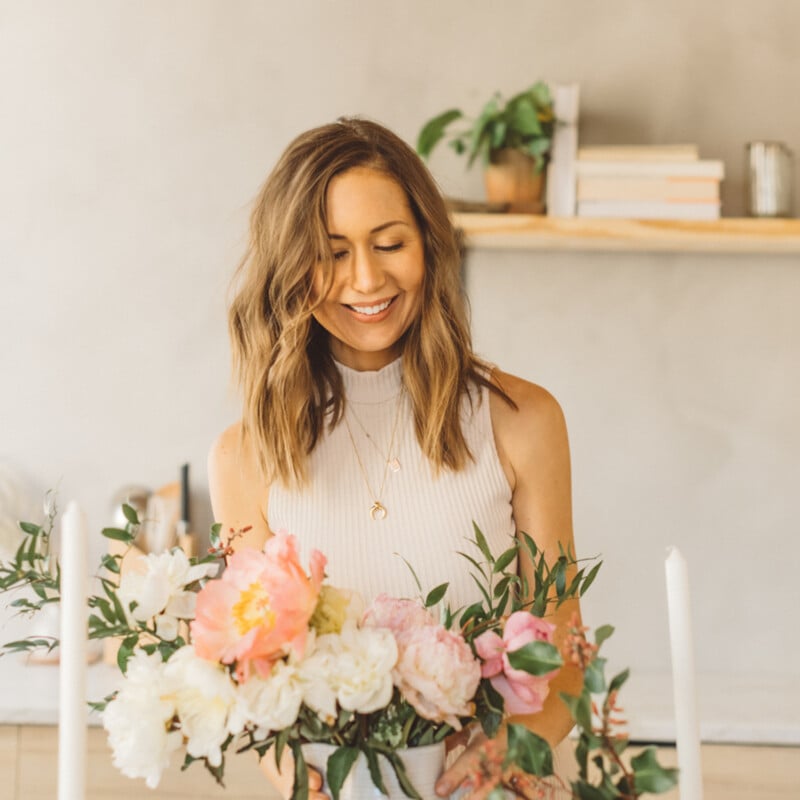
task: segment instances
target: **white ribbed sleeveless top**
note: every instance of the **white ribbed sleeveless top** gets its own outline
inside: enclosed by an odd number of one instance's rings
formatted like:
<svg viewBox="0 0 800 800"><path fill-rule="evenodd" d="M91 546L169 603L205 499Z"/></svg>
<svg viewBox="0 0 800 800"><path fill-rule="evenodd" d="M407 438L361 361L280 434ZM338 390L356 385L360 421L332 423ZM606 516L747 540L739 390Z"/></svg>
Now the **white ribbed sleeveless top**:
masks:
<svg viewBox="0 0 800 800"><path fill-rule="evenodd" d="M409 399L402 389L402 358L377 371L359 372L338 364L345 387L348 430L344 420L324 435L309 458L309 482L305 489L289 489L277 483L271 487L268 500L268 520L271 531L285 530L296 535L305 562L312 547L320 550L329 558L326 570L332 585L359 591L367 602L382 591L398 597L415 597L420 593L403 558L413 567L425 592L447 581L450 585L446 598L454 609L481 599L470 573L474 569L458 550L478 557L478 552L467 540L473 537L472 520L479 525L496 556L508 547L515 533L510 487L497 454L490 416L488 389L475 389L462 404L462 427L474 461L458 472L443 470L437 476L417 443ZM385 519L372 520L369 512L375 498L388 510ZM387 458L400 461L399 471L387 470L383 492L379 492ZM396 419L396 428L391 453L389 447Z"/></svg>
<svg viewBox="0 0 800 800"><path fill-rule="evenodd" d="M344 421L327 432L310 456L308 486L303 490L289 489L276 482L269 490L268 520L271 531L286 530L296 535L305 565L312 547L321 550L328 558L326 572L332 585L361 592L367 603L382 591L397 597L417 597L419 592L404 559L413 567L425 592L449 581L447 600L454 610L482 599L470 572L475 570L458 550L477 557L475 547L466 540L473 538L472 521L478 524L496 556L508 547L515 532L509 485L497 454L491 421L488 389L472 390L472 403L466 397L462 404L462 428L474 459L462 472L443 471L436 477L417 443L409 400L402 391L402 359L398 359L379 371L358 372L337 363L344 382L350 428L372 490L379 492L386 457L396 457L401 465L399 472L389 470L380 500L388 512L384 520L372 520L368 512L375 498L366 486ZM565 740L553 750L555 771L568 782L577 776L571 741ZM399 413L393 448L388 450L399 401ZM557 789L552 797L567 800L570 794ZM366 438L359 421L375 443Z"/></svg>

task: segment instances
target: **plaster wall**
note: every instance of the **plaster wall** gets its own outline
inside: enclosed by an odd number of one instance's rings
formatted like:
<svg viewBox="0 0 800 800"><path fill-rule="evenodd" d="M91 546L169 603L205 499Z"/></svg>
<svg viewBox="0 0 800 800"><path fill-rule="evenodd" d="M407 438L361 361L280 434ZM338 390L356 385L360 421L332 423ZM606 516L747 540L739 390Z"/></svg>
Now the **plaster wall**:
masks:
<svg viewBox="0 0 800 800"><path fill-rule="evenodd" d="M425 119L452 105L475 112L496 88L513 93L538 79L581 83L583 143L698 142L703 156L725 159L724 214L742 213L744 143L753 138L775 138L800 146L800 51L796 46L800 8L790 0L679 0L669 3L508 0L501 11L480 2L270 2L198 0L16 3L2 0L0 15L0 457L39 491L55 486L84 503L94 530L108 522L114 490L131 481L155 487L174 479L183 460L193 467L195 521L202 531L210 523L204 459L211 440L238 415L230 388L225 316L227 284L244 244L248 205L283 147L299 131L347 113L380 119L412 142ZM602 552L608 561L587 616L618 624L617 657L635 668L665 668L667 662L661 565L666 543L684 547L693 569L700 669L796 671L800 645L787 629L797 600L792 571L799 558L795 499L798 474L798 266L791 257L477 253L468 268L477 346L486 357L553 390L565 408L572 433L577 534L584 552ZM480 179L444 150L430 164L447 193L480 198Z"/></svg>

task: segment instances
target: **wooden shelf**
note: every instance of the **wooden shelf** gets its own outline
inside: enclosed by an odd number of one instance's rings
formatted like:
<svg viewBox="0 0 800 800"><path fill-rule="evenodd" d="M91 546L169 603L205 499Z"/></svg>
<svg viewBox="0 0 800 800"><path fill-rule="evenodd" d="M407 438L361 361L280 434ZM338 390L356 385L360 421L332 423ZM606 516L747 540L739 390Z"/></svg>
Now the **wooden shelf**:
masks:
<svg viewBox="0 0 800 800"><path fill-rule="evenodd" d="M561 218L516 214L493 214L453 213L453 222L465 232L467 246L478 249L659 252L800 254L800 219L778 219L728 218L715 221L691 221Z"/></svg>

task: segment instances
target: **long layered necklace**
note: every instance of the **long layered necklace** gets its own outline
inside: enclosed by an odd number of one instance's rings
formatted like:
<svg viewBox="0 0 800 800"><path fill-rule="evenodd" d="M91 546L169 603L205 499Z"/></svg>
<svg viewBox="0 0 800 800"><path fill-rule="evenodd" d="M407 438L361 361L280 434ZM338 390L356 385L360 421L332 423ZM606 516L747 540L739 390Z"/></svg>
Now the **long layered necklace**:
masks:
<svg viewBox="0 0 800 800"><path fill-rule="evenodd" d="M389 471L398 472L401 466L397 456L392 454L402 406L403 394L402 389L398 397L388 450L385 454L374 438L367 430L350 405L345 409L344 422L364 482L372 501L369 511L370 518L374 521L379 521L385 518L389 512L383 502L384 492ZM369 480L368 474L355 440L347 415L351 414L367 439L381 456L383 463L383 471L380 486L377 492L373 490Z"/></svg>

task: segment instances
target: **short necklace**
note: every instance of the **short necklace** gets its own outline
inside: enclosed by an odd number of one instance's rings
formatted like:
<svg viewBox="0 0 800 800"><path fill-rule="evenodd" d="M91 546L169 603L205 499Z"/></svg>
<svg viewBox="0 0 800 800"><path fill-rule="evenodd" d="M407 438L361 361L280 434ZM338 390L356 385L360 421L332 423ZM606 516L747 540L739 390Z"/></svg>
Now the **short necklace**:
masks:
<svg viewBox="0 0 800 800"><path fill-rule="evenodd" d="M372 490L367 473L350 427L346 410L344 420L350 441L354 451L361 474L369 494L374 499L369 511L370 518L374 521L382 520L387 516L388 511L381 501L383 494L389 469L393 460L397 462L399 470L399 460L384 457L384 468L380 487L377 493ZM403 392L401 391L398 397L397 405L389 447L390 457L393 448L402 405ZM367 433L360 421L356 418L359 425L378 451L383 455L377 445Z"/></svg>
<svg viewBox="0 0 800 800"><path fill-rule="evenodd" d="M394 456L391 455L391 443L389 448L389 452L385 453L361 421L352 406L348 406L353 418L363 433L365 437L372 445L381 457L388 465L392 472L399 472L401 468L401 464L396 455Z"/></svg>

